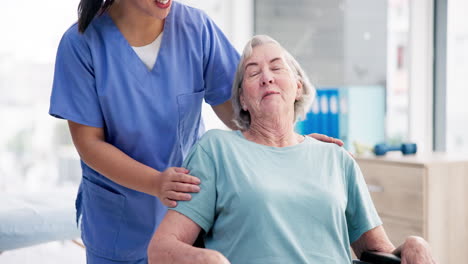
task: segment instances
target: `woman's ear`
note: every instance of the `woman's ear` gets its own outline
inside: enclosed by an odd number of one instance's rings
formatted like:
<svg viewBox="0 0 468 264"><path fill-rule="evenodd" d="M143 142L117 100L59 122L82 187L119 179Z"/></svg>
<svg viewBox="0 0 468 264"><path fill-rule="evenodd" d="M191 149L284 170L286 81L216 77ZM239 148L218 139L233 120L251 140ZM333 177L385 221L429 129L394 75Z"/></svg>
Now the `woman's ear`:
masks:
<svg viewBox="0 0 468 264"><path fill-rule="evenodd" d="M247 111L247 107L245 103L243 95L241 93L240 98L240 103L243 111Z"/></svg>
<svg viewBox="0 0 468 264"><path fill-rule="evenodd" d="M299 80L295 81L297 82L297 86L296 99L295 97L296 101L297 101L301 99L303 94L303 85L301 81Z"/></svg>

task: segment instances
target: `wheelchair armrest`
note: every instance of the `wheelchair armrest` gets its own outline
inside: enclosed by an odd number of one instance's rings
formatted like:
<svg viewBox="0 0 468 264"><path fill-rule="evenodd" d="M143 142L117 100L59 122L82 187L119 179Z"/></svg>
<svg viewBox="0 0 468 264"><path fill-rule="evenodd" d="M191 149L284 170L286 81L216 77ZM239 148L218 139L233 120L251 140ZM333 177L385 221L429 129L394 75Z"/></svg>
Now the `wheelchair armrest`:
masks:
<svg viewBox="0 0 468 264"><path fill-rule="evenodd" d="M366 251L362 253L361 258L360 260L355 260L354 259L353 264L399 264L401 263L401 259L397 256L393 254L389 253L377 252L370 251Z"/></svg>

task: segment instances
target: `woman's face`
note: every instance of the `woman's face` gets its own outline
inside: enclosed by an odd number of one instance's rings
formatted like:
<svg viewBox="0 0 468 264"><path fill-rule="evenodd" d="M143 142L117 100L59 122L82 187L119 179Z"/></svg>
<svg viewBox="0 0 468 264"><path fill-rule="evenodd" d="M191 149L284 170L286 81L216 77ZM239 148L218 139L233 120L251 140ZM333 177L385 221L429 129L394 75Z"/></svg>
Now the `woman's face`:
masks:
<svg viewBox="0 0 468 264"><path fill-rule="evenodd" d="M133 6L134 7L144 13L152 17L162 20L166 18L169 13L171 7L172 1L173 0L128 0L126 1L130 1Z"/></svg>
<svg viewBox="0 0 468 264"><path fill-rule="evenodd" d="M244 62L244 78L242 83L243 91L240 97L241 104L244 110L249 111L252 117L270 114L287 114L294 110L294 104L296 100L300 98L302 91L302 84L298 81L286 62L282 48L273 43L267 43L254 48L251 56Z"/></svg>

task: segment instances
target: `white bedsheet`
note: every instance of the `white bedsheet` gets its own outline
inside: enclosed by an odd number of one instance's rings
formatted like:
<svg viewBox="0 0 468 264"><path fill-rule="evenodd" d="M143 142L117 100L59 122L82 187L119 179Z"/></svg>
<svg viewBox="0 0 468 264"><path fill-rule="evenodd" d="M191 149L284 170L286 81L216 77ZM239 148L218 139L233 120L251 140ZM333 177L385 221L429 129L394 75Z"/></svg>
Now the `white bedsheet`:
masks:
<svg viewBox="0 0 468 264"><path fill-rule="evenodd" d="M76 194L76 190L67 189L54 191L29 193L0 193L0 251L2 251L19 248L56 240L66 240L80 237L80 233L75 221L75 209L74 202Z"/></svg>

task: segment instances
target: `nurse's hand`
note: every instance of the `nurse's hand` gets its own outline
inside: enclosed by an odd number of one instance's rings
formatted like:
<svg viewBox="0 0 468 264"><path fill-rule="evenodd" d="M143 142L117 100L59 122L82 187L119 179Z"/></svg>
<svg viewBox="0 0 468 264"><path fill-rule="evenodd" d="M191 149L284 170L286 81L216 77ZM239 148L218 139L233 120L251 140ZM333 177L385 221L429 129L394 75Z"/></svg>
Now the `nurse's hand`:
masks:
<svg viewBox="0 0 468 264"><path fill-rule="evenodd" d="M212 250L208 250L208 255L207 259L205 259L204 263L207 264L230 264L229 260L225 257L220 252Z"/></svg>
<svg viewBox="0 0 468 264"><path fill-rule="evenodd" d="M328 143L333 143L338 145L339 146L343 146L344 144L344 142L339 139L338 139L321 134L315 133L311 133L313 134L309 134L308 136L320 141Z"/></svg>
<svg viewBox="0 0 468 264"><path fill-rule="evenodd" d="M190 193L200 192L200 188L198 185L200 184L200 180L194 176L188 175L189 171L188 169L177 167L170 167L164 171L159 174L156 178L155 184L155 188L156 195L164 205L170 207L174 207L177 205L177 201L187 201L191 199Z"/></svg>

